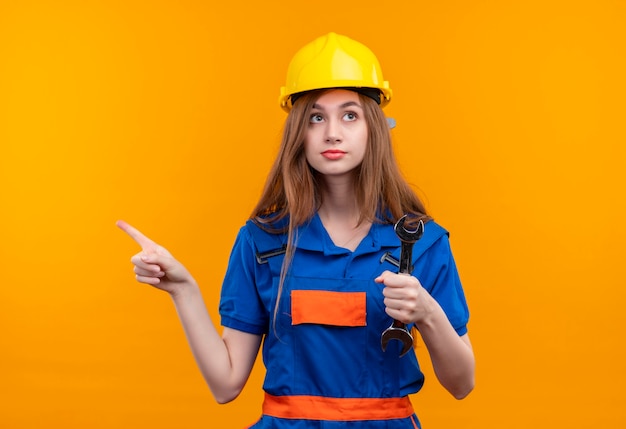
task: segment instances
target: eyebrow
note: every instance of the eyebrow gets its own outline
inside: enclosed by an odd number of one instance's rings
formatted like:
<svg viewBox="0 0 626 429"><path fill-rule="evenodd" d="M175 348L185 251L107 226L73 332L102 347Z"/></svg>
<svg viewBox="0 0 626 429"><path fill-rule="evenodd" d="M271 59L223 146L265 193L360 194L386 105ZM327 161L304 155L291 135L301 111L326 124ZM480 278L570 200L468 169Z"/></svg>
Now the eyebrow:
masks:
<svg viewBox="0 0 626 429"><path fill-rule="evenodd" d="M356 106L362 109L362 106L358 103L354 101L349 101L340 105L339 108L341 109L352 106ZM311 107L314 109L324 110L324 108L318 104L316 103Z"/></svg>

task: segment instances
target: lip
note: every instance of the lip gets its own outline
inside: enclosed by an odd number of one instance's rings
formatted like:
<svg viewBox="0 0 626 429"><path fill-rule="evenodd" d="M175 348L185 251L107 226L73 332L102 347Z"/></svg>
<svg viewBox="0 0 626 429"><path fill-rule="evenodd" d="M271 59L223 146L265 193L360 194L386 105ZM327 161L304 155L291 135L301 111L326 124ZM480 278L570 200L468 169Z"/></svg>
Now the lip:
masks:
<svg viewBox="0 0 626 429"><path fill-rule="evenodd" d="M325 158L332 160L336 160L341 158L347 153L345 152L340 150L332 149L331 150L327 150L321 153Z"/></svg>

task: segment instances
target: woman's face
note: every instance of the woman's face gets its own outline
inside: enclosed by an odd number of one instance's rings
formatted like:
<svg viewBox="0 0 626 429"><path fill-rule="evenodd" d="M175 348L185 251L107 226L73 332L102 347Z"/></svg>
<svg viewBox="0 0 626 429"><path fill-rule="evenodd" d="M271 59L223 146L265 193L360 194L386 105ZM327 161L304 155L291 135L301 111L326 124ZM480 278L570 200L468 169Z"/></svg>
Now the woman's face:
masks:
<svg viewBox="0 0 626 429"><path fill-rule="evenodd" d="M318 172L327 176L337 176L348 175L363 162L368 138L368 130L363 111L358 94L353 91L337 89L325 92L317 99L311 111L304 144L306 158L310 166Z"/></svg>

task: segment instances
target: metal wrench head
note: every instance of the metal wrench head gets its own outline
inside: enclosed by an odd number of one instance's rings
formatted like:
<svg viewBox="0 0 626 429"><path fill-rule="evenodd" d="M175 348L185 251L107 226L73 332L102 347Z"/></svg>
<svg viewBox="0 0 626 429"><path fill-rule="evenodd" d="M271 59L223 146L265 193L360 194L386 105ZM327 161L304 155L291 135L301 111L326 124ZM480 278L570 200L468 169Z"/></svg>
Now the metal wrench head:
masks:
<svg viewBox="0 0 626 429"><path fill-rule="evenodd" d="M409 229L408 227L412 224L416 224L414 220L409 218L412 216L407 214L402 217L398 220L394 226L394 230L396 234L402 242L409 243L414 243L421 238L424 232L424 223L420 218L414 228Z"/></svg>
<svg viewBox="0 0 626 429"><path fill-rule="evenodd" d="M392 325L384 331L381 337L381 345L383 352L386 351L387 346L390 340L399 340L402 344L402 349L399 355L400 357L406 354L412 348L413 344L413 338L412 336L406 327L404 328L397 327Z"/></svg>

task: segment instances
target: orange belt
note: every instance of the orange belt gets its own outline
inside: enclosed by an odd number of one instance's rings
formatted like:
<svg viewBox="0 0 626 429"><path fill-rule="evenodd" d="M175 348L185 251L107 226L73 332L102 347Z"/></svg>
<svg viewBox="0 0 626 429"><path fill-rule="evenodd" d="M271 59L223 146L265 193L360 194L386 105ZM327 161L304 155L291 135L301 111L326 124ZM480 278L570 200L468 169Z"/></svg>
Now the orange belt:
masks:
<svg viewBox="0 0 626 429"><path fill-rule="evenodd" d="M275 417L289 419L347 421L370 420L385 420L406 418L414 414L411 402L408 397L396 398L332 398L316 396L274 396L266 393L263 405L263 414Z"/></svg>

